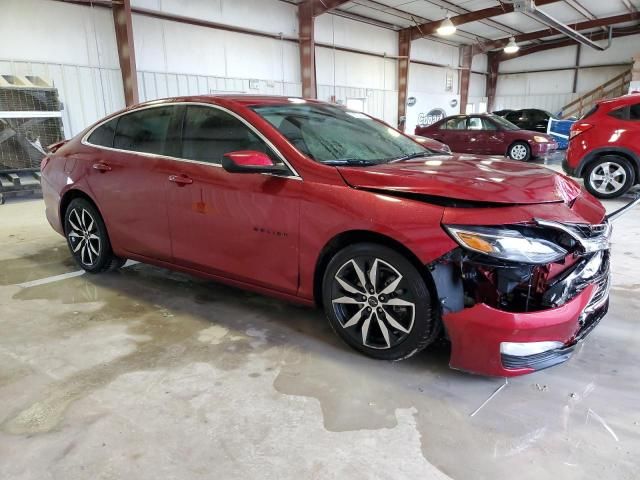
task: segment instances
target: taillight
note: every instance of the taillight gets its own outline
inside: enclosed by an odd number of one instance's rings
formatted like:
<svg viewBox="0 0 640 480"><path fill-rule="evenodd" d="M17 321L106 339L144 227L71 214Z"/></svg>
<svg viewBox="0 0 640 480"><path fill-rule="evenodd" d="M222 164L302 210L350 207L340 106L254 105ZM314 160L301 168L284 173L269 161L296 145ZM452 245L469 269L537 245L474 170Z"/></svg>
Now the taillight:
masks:
<svg viewBox="0 0 640 480"><path fill-rule="evenodd" d="M46 155L42 160L40 166L40 171L42 172L49 162L51 158L49 155Z"/></svg>
<svg viewBox="0 0 640 480"><path fill-rule="evenodd" d="M570 131L570 139L572 139L578 135L587 131L594 127L594 125L587 123L574 123L571 128Z"/></svg>
<svg viewBox="0 0 640 480"><path fill-rule="evenodd" d="M68 140L64 140L50 145L47 147L47 149L50 153L54 153L65 144L66 144Z"/></svg>

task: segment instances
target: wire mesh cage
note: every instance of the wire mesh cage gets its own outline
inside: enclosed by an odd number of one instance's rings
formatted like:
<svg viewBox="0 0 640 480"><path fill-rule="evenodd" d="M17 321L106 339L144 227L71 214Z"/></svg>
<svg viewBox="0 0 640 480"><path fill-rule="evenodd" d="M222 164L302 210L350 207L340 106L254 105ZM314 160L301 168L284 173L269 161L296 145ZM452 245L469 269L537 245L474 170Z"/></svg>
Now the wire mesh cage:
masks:
<svg viewBox="0 0 640 480"><path fill-rule="evenodd" d="M57 89L53 88L39 77L16 77L9 75L0 75L0 205L4 202L5 197L19 194L39 191L39 172L40 162L45 155L47 146L62 141L64 137L61 111L62 105L59 99Z"/></svg>

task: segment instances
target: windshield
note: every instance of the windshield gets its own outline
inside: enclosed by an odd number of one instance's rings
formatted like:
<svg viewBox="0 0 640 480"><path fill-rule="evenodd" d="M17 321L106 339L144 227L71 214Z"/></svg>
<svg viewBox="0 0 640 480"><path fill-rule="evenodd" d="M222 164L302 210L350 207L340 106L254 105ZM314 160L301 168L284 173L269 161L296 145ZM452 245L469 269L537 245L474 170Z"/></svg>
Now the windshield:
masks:
<svg viewBox="0 0 640 480"><path fill-rule="evenodd" d="M493 121L503 128L507 130L519 130L520 128L514 124L502 117L495 115L490 115L490 116Z"/></svg>
<svg viewBox="0 0 640 480"><path fill-rule="evenodd" d="M288 104L284 105L258 106L252 109L269 122L299 150L305 155L318 162L330 164L370 165L383 163L408 157L432 155L431 151L395 130L364 114L332 105L312 104Z"/></svg>

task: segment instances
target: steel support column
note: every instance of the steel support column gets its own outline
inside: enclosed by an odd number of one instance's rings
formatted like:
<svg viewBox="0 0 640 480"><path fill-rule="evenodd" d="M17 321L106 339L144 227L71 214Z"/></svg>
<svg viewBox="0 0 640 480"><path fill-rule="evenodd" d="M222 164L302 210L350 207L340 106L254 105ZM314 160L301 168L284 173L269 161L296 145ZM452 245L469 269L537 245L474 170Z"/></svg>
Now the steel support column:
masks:
<svg viewBox="0 0 640 480"><path fill-rule="evenodd" d="M499 70L500 60L500 52L488 52L488 74L486 78L487 111L488 112L492 112L495 108L495 100Z"/></svg>
<svg viewBox="0 0 640 480"><path fill-rule="evenodd" d="M473 47L470 45L465 45L460 47L460 88L460 113L465 115L467 106L469 93L471 66L473 54Z"/></svg>
<svg viewBox="0 0 640 480"><path fill-rule="evenodd" d="M112 2L113 16L118 54L124 89L125 102L128 107L139 102L137 80L137 72L135 58L134 41L133 37L130 0L121 0Z"/></svg>
<svg viewBox="0 0 640 480"><path fill-rule="evenodd" d="M410 59L411 47L411 29L404 29L399 31L399 48L398 71L398 80L397 84L398 90L398 127L403 132L406 124L406 114L408 94L408 83Z"/></svg>
<svg viewBox="0 0 640 480"><path fill-rule="evenodd" d="M298 11L299 19L299 44L301 73L302 91L303 98L317 98L315 59L314 20L314 3L308 1L299 5Z"/></svg>

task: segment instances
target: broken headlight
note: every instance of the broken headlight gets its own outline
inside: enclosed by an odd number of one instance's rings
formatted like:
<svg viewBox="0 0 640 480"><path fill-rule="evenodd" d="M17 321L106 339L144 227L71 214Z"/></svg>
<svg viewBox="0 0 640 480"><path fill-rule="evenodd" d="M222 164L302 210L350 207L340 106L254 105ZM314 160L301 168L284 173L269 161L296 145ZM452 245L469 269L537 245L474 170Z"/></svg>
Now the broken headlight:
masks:
<svg viewBox="0 0 640 480"><path fill-rule="evenodd" d="M516 229L501 227L492 227L470 226L445 226L446 230L461 247L476 252L504 260L529 264L543 264L552 263L565 257L568 252L560 246L544 238L535 236L531 234L525 234Z"/></svg>

